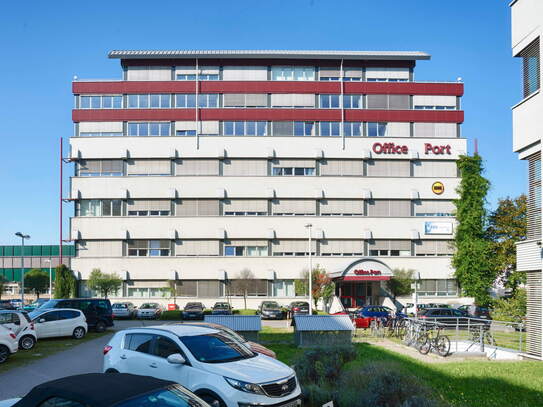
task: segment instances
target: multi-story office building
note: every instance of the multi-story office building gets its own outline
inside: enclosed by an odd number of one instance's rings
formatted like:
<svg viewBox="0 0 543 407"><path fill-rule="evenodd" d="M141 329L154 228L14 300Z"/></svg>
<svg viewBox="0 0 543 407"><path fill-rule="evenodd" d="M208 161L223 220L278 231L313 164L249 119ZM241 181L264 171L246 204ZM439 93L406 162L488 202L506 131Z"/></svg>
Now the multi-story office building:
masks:
<svg viewBox="0 0 543 407"><path fill-rule="evenodd" d="M121 60L122 80L78 81L73 82L75 132L71 140L71 156L77 164L70 191L77 204L70 228L78 250L71 266L84 281L94 268L119 273L125 282L117 296L132 299L163 298L168 281L176 280L178 296L188 300L198 299L208 306L216 299L229 297L240 307L242 291L237 280L243 270L250 270L255 277L248 290L250 307L269 297L285 304L302 294L299 281L308 269L309 232L313 264L325 269L336 281L336 294L346 307L385 301L384 282L395 268L413 269L421 274L420 300L430 302L460 302L451 262L451 242L455 225L453 202L459 182L456 159L466 152L466 140L461 137L463 83L415 81L415 62L431 58L422 52L268 51L112 51L108 57Z"/></svg>
<svg viewBox="0 0 543 407"><path fill-rule="evenodd" d="M528 227L527 240L517 245L517 270L527 272L527 297L528 301L527 324L527 354L540 358L542 357L543 328L542 299L542 266L541 245L542 227L541 218L542 214L541 167L541 139L543 135L543 122L540 117L543 110L543 97L540 93L541 71L541 36L543 32L543 3L538 0L518 0L511 2L512 20L512 44L513 56L522 59L522 100L513 107L513 150L518 153L519 158L528 162Z"/></svg>

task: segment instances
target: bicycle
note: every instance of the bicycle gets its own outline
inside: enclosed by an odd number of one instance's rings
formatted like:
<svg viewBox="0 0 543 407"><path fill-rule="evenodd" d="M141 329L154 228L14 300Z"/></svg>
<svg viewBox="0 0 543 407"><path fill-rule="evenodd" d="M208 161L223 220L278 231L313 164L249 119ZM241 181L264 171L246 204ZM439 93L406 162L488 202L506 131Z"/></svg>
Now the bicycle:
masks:
<svg viewBox="0 0 543 407"><path fill-rule="evenodd" d="M433 349L441 356L448 356L450 349L450 340L447 335L441 334L443 327L438 327L433 329L428 330L426 333L422 335L418 349L420 353L426 355Z"/></svg>
<svg viewBox="0 0 543 407"><path fill-rule="evenodd" d="M474 327L470 328L470 336L471 334L470 340L472 344L479 343L483 343L492 346L497 346L497 343L491 332L489 326L483 325L485 326Z"/></svg>
<svg viewBox="0 0 543 407"><path fill-rule="evenodd" d="M386 320L382 318L375 318L371 320L370 325L371 335L374 337L379 337L381 338L385 336L385 328Z"/></svg>

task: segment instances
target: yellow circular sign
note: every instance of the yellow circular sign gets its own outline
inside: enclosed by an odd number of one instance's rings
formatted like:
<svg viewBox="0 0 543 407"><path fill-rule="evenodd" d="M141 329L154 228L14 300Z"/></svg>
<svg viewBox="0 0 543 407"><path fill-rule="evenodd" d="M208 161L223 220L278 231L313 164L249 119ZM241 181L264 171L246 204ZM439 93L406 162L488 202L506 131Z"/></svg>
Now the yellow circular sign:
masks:
<svg viewBox="0 0 543 407"><path fill-rule="evenodd" d="M445 190L444 185L442 182L437 181L432 184L432 192L437 195L441 195L444 191Z"/></svg>

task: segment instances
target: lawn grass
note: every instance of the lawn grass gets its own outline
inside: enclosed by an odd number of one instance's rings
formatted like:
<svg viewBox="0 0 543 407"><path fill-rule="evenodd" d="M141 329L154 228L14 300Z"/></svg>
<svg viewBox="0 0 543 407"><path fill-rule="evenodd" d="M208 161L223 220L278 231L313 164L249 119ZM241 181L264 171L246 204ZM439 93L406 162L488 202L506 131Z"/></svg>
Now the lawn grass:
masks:
<svg viewBox="0 0 543 407"><path fill-rule="evenodd" d="M112 333L110 330L102 333L88 332L83 339L77 340L70 337L39 339L33 349L29 350L18 350L18 352L10 356L6 362L0 365L0 374L17 367L23 366L76 346L86 342Z"/></svg>
<svg viewBox="0 0 543 407"><path fill-rule="evenodd" d="M357 368L371 362L383 362L390 363L392 368L396 368L414 376L434 390L441 397L455 407L490 407L501 406L538 407L543 406L543 363L532 361L492 361L480 360L436 363L426 363L368 343L355 343L359 355L356 360L346 365L347 369ZM266 346L275 351L279 360L291 366L296 357L304 351L293 344L293 335L284 329L276 330L272 328L267 328L262 336L266 339Z"/></svg>

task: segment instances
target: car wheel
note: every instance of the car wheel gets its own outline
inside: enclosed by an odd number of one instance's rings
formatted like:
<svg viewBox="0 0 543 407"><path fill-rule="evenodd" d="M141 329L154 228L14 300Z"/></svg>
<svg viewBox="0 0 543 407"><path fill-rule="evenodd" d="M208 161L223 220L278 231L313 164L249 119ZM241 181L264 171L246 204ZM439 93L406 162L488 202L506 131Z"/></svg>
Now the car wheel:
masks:
<svg viewBox="0 0 543 407"><path fill-rule="evenodd" d="M204 394L199 394L197 395L212 407L227 407L223 400L217 395L213 393L202 393Z"/></svg>
<svg viewBox="0 0 543 407"><path fill-rule="evenodd" d="M5 362L8 358L10 354L10 353L9 349L5 346L4 345L0 345L0 364Z"/></svg>
<svg viewBox="0 0 543 407"><path fill-rule="evenodd" d="M23 350L29 350L33 348L35 346L36 340L33 336L29 335L27 335L22 337L19 341L19 348Z"/></svg>
<svg viewBox="0 0 543 407"><path fill-rule="evenodd" d="M106 325L103 321L99 321L96 323L95 330L96 332L101 333L105 331L106 329Z"/></svg>
<svg viewBox="0 0 543 407"><path fill-rule="evenodd" d="M86 332L84 328L82 327L78 327L76 328L75 328L72 335L74 339L81 339L85 336Z"/></svg>
<svg viewBox="0 0 543 407"><path fill-rule="evenodd" d="M105 372L105 373L110 374L120 373L115 369L109 368L111 369L107 369Z"/></svg>

